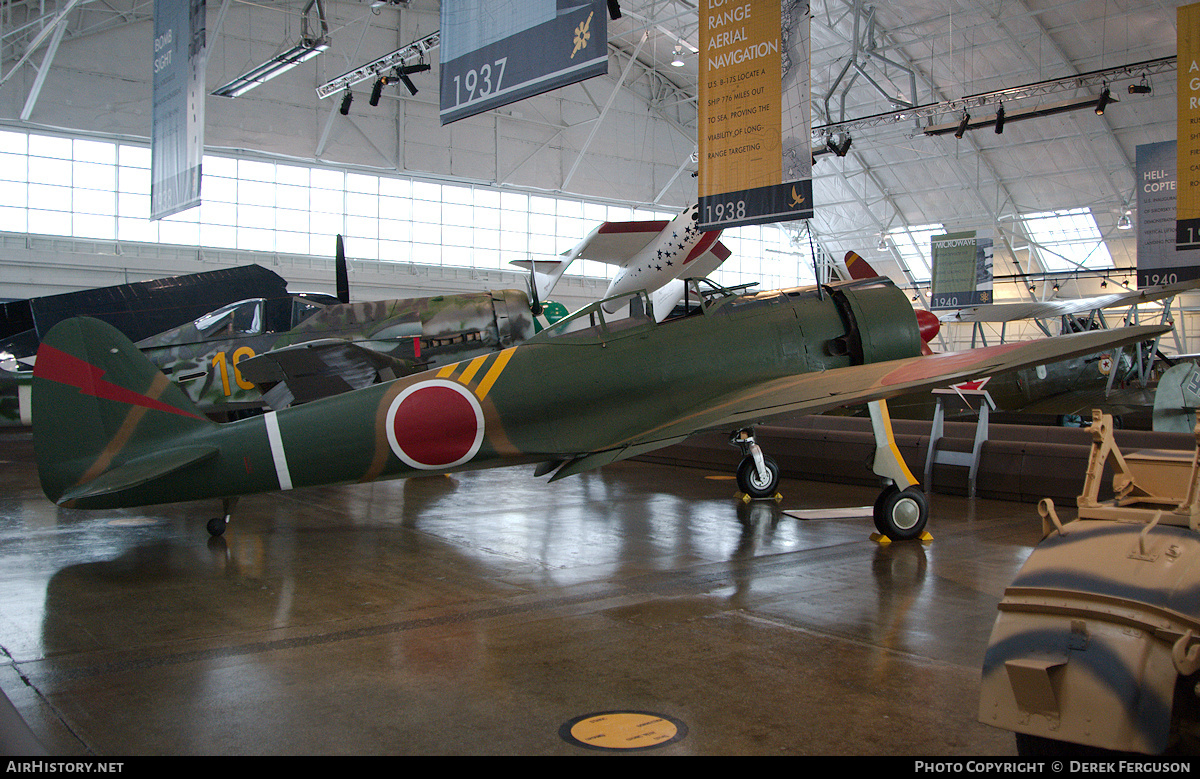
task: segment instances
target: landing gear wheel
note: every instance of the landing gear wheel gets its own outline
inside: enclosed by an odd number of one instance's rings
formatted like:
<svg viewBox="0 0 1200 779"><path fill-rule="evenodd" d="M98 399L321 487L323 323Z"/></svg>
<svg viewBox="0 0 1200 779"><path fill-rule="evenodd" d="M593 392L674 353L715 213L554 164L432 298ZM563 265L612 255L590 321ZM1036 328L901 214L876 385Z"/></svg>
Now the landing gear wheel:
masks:
<svg viewBox="0 0 1200 779"><path fill-rule="evenodd" d="M214 537L219 537L224 533L227 525L225 518L221 517L214 517L207 522L207 529L210 535Z"/></svg>
<svg viewBox="0 0 1200 779"><path fill-rule="evenodd" d="M759 474L754 457L748 456L743 458L737 469L737 483L740 490L752 498L765 498L772 497L776 494L779 482L779 467L771 457L763 455L763 461L767 471L766 478Z"/></svg>
<svg viewBox="0 0 1200 779"><path fill-rule="evenodd" d="M911 540L920 537L928 520L928 502L923 493L914 486L901 491L894 485L890 485L880 495L875 502L873 516L876 529L881 534L893 540Z"/></svg>

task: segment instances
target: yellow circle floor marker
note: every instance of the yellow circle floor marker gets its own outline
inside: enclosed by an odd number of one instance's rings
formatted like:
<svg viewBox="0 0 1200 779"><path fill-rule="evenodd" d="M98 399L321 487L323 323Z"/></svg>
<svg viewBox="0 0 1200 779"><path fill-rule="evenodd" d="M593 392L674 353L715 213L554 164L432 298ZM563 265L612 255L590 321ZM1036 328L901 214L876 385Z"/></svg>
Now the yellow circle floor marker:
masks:
<svg viewBox="0 0 1200 779"><path fill-rule="evenodd" d="M683 723L660 714L641 711L612 711L589 714L572 719L560 728L561 737L570 743L592 749L622 751L651 749L679 741L686 736L687 730Z"/></svg>

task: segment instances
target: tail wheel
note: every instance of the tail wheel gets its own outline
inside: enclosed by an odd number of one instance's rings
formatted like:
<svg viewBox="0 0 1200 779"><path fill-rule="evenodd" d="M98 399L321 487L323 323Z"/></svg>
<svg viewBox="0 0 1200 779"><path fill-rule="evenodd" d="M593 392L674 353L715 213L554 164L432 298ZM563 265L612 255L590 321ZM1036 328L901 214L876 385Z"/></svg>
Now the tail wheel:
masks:
<svg viewBox="0 0 1200 779"><path fill-rule="evenodd" d="M756 465L754 457L748 456L743 458L737 469L737 483L740 490L752 498L764 498L771 497L776 494L779 482L779 467L771 457L763 455L763 460L766 470L766 474L760 474Z"/></svg>
<svg viewBox="0 0 1200 779"><path fill-rule="evenodd" d="M923 493L914 486L902 491L892 484L882 492L875 503L873 515L875 526L878 532L893 540L911 540L920 537L928 520L928 502Z"/></svg>

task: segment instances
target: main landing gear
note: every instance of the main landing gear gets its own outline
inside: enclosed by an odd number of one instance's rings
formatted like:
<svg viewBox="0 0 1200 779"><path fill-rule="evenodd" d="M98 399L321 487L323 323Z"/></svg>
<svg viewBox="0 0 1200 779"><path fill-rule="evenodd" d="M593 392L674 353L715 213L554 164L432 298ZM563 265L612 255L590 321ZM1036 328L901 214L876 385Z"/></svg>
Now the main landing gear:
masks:
<svg viewBox="0 0 1200 779"><path fill-rule="evenodd" d="M917 539L923 537L929 514L928 501L903 460L896 445L885 401L876 401L868 404L877 448L871 466L874 473L880 476L885 485L873 506L873 521L879 535L894 541ZM737 484L742 493L753 499L776 498L779 481L779 468L775 461L760 450L750 429L743 429L732 435L730 443L741 448L743 457L737 469Z"/></svg>

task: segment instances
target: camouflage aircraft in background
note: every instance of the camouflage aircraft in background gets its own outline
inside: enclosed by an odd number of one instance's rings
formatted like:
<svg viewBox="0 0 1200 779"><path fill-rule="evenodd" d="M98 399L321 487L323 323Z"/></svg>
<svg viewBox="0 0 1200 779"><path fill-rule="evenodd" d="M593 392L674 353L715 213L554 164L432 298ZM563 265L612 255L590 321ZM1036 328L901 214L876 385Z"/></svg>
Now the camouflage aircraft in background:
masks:
<svg viewBox="0 0 1200 779"><path fill-rule="evenodd" d="M207 314L188 324L137 342L137 347L206 413L234 412L265 407L278 409L496 351L521 343L533 335L537 327L529 299L525 292L512 289L421 298L329 304L302 297L243 300Z"/></svg>
<svg viewBox="0 0 1200 779"><path fill-rule="evenodd" d="M32 313L52 323L66 317L60 308L97 299L96 305L83 305L82 314L95 313L133 339L152 362L178 385L205 413L227 417L268 407L277 409L495 351L520 343L543 327L567 314L561 304L546 302L533 306L523 290L505 290L419 298L349 303L348 267L340 235L336 246L336 295L287 292L285 279L256 265L235 269L39 299ZM0 412L14 422L30 423L28 389L31 379L27 366L7 358L0 361ZM31 355L38 342L33 330L24 335ZM229 297L239 288L251 293L244 298ZM45 314L45 301L56 302L65 301ZM106 315L110 308L125 318L117 320ZM154 317L137 315L152 306ZM201 307L206 300L226 304Z"/></svg>
<svg viewBox="0 0 1200 779"><path fill-rule="evenodd" d="M871 467L887 485L874 506L876 529L896 540L920 537L928 517L928 504L894 444L883 399L981 375L990 375L1157 336L1167 327L1128 327L954 353L922 355L919 328L907 296L885 279L740 295L716 286L689 300L687 311L658 322L646 293L633 293L641 305L593 303L517 346L235 422L214 423L121 334L99 321L81 318L62 323L48 334L39 350L32 390L34 444L43 491L55 503L76 508L114 508L221 497L226 511L208 524L210 533L223 533L238 495L528 463L553 481L673 444L701 430L725 430L743 453L737 484L750 497L770 497L778 487L779 466L754 443L753 425L783 413L818 413L847 404L872 403L878 449ZM608 307L631 314L608 316Z"/></svg>
<svg viewBox="0 0 1200 779"><path fill-rule="evenodd" d="M134 341L177 326L229 303L255 297L270 298L287 295L287 281L269 269L253 264L151 280L89 289L0 303L0 425L29 425L28 389L31 381L31 366L41 337L57 322L76 316L89 316L108 322ZM321 301L337 302L332 296L318 296Z"/></svg>

